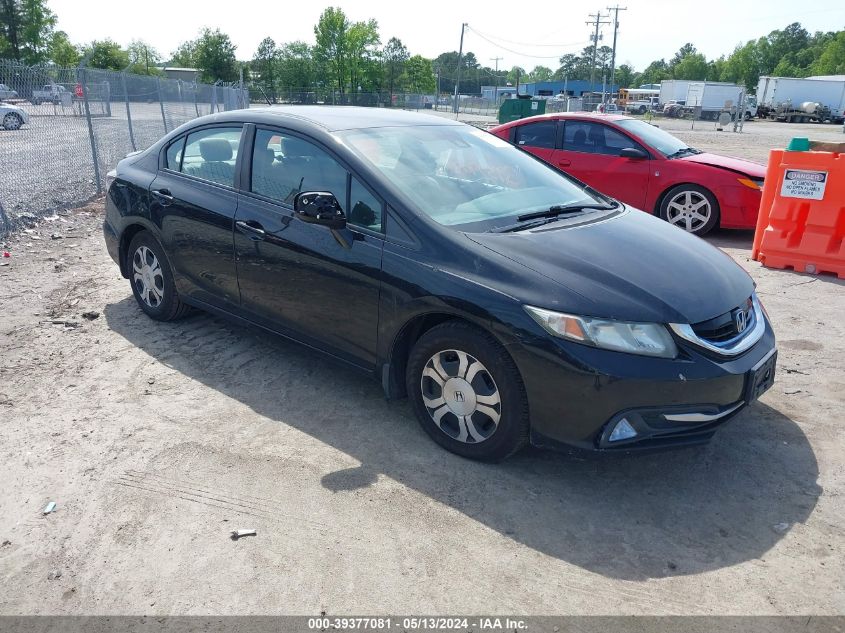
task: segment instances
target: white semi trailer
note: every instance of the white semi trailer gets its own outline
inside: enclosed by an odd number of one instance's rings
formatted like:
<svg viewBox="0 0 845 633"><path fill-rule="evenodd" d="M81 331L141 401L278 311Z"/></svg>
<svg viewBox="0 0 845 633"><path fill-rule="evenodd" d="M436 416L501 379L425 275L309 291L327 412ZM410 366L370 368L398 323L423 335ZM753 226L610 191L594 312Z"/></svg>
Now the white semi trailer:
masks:
<svg viewBox="0 0 845 633"><path fill-rule="evenodd" d="M726 111L733 113L739 105L745 91L743 87L731 83L723 82L678 80L666 80L661 83L660 102L664 106L671 103L681 104L686 112L699 112L701 118L715 120L721 112ZM756 109L752 101L746 100L744 118L751 118L756 115Z"/></svg>
<svg viewBox="0 0 845 633"><path fill-rule="evenodd" d="M781 120L789 120L802 121L809 114L805 111L811 109L805 104L818 104L818 111L829 111L829 120L838 124L845 121L845 78L818 77L804 78L796 78L763 76L758 80L757 97L758 106L763 106L765 115L776 116ZM785 119L783 113L798 113ZM806 120L818 120L811 117Z"/></svg>

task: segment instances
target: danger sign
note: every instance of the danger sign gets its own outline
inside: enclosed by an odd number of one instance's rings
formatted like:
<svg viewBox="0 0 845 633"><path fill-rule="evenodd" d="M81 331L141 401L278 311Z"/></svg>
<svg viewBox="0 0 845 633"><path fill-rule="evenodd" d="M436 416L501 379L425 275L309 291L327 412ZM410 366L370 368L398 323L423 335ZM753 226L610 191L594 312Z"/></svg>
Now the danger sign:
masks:
<svg viewBox="0 0 845 633"><path fill-rule="evenodd" d="M801 170L787 170L785 174L780 193L781 197L786 197L819 200L823 200L828 174L828 172Z"/></svg>

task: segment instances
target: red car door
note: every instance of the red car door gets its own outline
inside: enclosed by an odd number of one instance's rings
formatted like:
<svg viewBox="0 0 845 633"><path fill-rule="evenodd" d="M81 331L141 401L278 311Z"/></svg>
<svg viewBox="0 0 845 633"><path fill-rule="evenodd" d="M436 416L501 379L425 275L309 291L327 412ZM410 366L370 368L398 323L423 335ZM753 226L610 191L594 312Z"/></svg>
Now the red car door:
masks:
<svg viewBox="0 0 845 633"><path fill-rule="evenodd" d="M551 163L556 146L558 122L552 118L528 123L515 127L513 143L535 155L547 162Z"/></svg>
<svg viewBox="0 0 845 633"><path fill-rule="evenodd" d="M554 151L549 162L603 193L634 207L645 210L652 162L650 153L632 138L605 123L572 119L559 122L564 124L561 149ZM642 157L632 158L621 156L622 149L633 148L642 152Z"/></svg>

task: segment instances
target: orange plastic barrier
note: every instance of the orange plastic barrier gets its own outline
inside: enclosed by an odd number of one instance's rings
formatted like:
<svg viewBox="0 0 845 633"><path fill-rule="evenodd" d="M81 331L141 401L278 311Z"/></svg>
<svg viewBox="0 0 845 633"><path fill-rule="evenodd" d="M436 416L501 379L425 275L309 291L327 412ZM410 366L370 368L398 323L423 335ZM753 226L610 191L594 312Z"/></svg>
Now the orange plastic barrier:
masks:
<svg viewBox="0 0 845 633"><path fill-rule="evenodd" d="M752 258L766 266L776 268L791 268L799 272L836 274L840 278L845 278L845 144L816 143L794 138L791 148L798 141L804 141L803 146L816 150L823 149L828 151L803 151L771 150L752 250Z"/></svg>

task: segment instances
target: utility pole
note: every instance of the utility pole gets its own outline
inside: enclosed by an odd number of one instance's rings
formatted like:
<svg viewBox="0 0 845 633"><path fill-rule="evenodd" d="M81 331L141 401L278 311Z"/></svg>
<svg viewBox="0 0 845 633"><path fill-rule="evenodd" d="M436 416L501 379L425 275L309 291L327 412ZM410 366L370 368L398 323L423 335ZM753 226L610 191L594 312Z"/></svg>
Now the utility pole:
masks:
<svg viewBox="0 0 845 633"><path fill-rule="evenodd" d="M615 81L615 72L616 68L615 64L617 41L617 35L619 23L618 18L619 11L627 10L627 7L619 7L618 5L614 7L608 7L608 11L614 11L614 16L613 21L614 29L611 68L611 76L610 81L611 89L612 91Z"/></svg>
<svg viewBox="0 0 845 633"><path fill-rule="evenodd" d="M594 89L596 61L598 42L600 39L600 25L605 24L610 24L610 22L601 20L605 17L600 11L596 14L589 14L589 18L595 18L587 22L588 25L595 25L595 34L591 36L593 43L593 48L591 64L590 85L590 92L595 92Z"/></svg>
<svg viewBox="0 0 845 633"><path fill-rule="evenodd" d="M460 42L458 59L457 64L456 79L454 91L454 112L457 118L459 109L458 104L458 94L461 70L462 52L465 28L468 26L468 23L462 23L462 28Z"/></svg>
<svg viewBox="0 0 845 633"><path fill-rule="evenodd" d="M500 57L497 57L495 58L490 58L491 61L495 61L495 70L494 83L494 87L498 88L498 62L504 58ZM494 100L498 98L498 92L499 91L495 90Z"/></svg>

